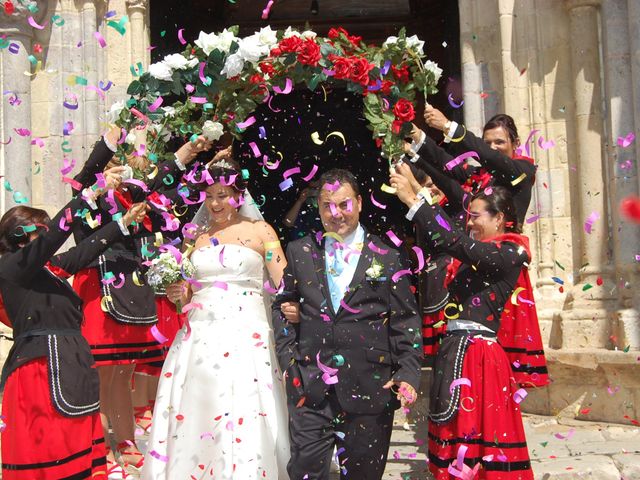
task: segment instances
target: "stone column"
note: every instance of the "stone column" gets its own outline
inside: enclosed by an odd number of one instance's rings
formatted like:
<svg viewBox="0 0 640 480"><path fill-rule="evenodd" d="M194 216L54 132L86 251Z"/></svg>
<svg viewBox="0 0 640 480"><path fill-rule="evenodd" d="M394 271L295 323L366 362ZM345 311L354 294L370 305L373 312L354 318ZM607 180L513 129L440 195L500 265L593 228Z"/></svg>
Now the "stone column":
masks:
<svg viewBox="0 0 640 480"><path fill-rule="evenodd" d="M31 79L24 72L32 72L32 66L27 57L32 53L33 29L26 22L27 10L21 7L10 17L0 14L0 35L6 36L7 41L15 45L10 49L5 49L0 56L0 75L2 79L2 91L12 91L20 100L11 106L4 95L0 106L0 173L10 184L13 190L19 192L27 198L30 204L32 198L31 179L31 155L30 136L20 136L13 130L21 128L31 130ZM13 194L3 187L0 197L0 208L3 213L8 209L15 205Z"/></svg>
<svg viewBox="0 0 640 480"><path fill-rule="evenodd" d="M131 25L131 53L132 63L142 62L143 66L147 68L149 64L150 54L148 50L149 42L149 37L147 28L148 6L148 0L126 0L128 14Z"/></svg>
<svg viewBox="0 0 640 480"><path fill-rule="evenodd" d="M577 162L575 175L570 175L572 194L577 199L576 208L572 210L574 234L574 267L573 308L568 318L563 321L563 348L579 348L590 347L603 348L608 346L610 330L608 315L611 297L608 292L611 288L608 253L609 216L606 203L607 190L603 181L603 146L604 141L601 84L601 68L599 59L598 16L599 0L566 0L570 20L572 73L574 81L575 116L573 120L576 140L575 147ZM584 228L585 221L592 215L599 216L592 225L591 233L587 233ZM596 286L599 278L607 282L602 286ZM585 291L584 286L588 283L594 287Z"/></svg>
<svg viewBox="0 0 640 480"><path fill-rule="evenodd" d="M612 234L619 304L613 329L616 346L623 348L628 345L635 349L640 349L640 318L637 307L633 303L636 281L634 273L636 266L635 255L640 244L640 227L622 219L617 207L623 198L629 195L638 195L638 173L634 147L622 148L617 145L617 139L634 130L633 87L630 57L630 38L627 0L609 0L602 5L605 87L605 103L607 107L607 163L611 189L612 221Z"/></svg>

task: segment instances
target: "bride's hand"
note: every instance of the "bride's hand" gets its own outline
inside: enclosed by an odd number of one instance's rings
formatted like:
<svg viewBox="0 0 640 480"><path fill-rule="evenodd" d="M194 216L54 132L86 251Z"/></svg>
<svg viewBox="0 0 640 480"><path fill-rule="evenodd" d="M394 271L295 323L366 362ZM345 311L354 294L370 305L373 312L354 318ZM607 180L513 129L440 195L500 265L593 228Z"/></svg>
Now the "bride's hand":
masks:
<svg viewBox="0 0 640 480"><path fill-rule="evenodd" d="M179 303L183 306L188 303L189 297L189 286L187 282L183 281L181 281L168 285L165 290L166 294L168 300L175 304Z"/></svg>
<svg viewBox="0 0 640 480"><path fill-rule="evenodd" d="M300 323L299 311L299 307L301 305L297 302L285 302L281 304L281 311L286 320L290 323Z"/></svg>

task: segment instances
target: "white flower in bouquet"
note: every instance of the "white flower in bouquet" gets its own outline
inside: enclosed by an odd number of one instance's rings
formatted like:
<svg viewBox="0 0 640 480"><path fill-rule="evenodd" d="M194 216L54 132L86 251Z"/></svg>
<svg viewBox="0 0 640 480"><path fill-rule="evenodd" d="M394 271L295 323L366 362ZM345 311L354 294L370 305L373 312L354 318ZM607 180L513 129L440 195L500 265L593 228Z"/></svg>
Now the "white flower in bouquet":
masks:
<svg viewBox="0 0 640 480"><path fill-rule="evenodd" d="M177 53L165 56L163 62L173 70L183 70L187 68L192 68L198 63L198 59L194 57L190 59L185 58L182 54Z"/></svg>
<svg viewBox="0 0 640 480"><path fill-rule="evenodd" d="M174 117L176 113L176 109L174 107L170 106L163 106L162 109L164 112L164 116L169 118L173 118Z"/></svg>
<svg viewBox="0 0 640 480"><path fill-rule="evenodd" d="M157 135L159 135L161 140L166 143L167 142L172 139L171 138L171 132L170 128L166 125L164 126L161 124L153 124L152 127Z"/></svg>
<svg viewBox="0 0 640 480"><path fill-rule="evenodd" d="M398 42L398 37L394 36L389 36L382 45L384 49L385 48Z"/></svg>
<svg viewBox="0 0 640 480"><path fill-rule="evenodd" d="M439 65L431 60L427 60L424 64L426 70L433 73L435 80L436 84L438 82L441 77L443 70L437 66Z"/></svg>
<svg viewBox="0 0 640 480"><path fill-rule="evenodd" d="M237 37L231 31L224 29L220 34L210 33L208 34L201 31L198 38L194 43L203 50L203 51L207 56L215 49L217 49L224 53L228 53L233 42L237 41Z"/></svg>
<svg viewBox="0 0 640 480"><path fill-rule="evenodd" d="M223 68L221 71L221 73L226 75L227 78L231 78L236 76L240 74L243 70L245 61L238 53L234 53L236 54L229 55L226 60Z"/></svg>
<svg viewBox="0 0 640 480"><path fill-rule="evenodd" d="M307 31L302 32L301 37L304 39L312 39L316 38L317 34L318 33L309 30L305 30Z"/></svg>
<svg viewBox="0 0 640 480"><path fill-rule="evenodd" d="M129 132L131 133L128 133L125 139L125 141L127 144L134 145L137 139L137 137L134 132Z"/></svg>
<svg viewBox="0 0 640 480"><path fill-rule="evenodd" d="M121 112L125 106L125 101L117 101L112 104L109 111L106 116L108 123L114 123L119 117Z"/></svg>
<svg viewBox="0 0 640 480"><path fill-rule="evenodd" d="M155 291L160 292L164 290L167 286L186 278L191 278L195 273L195 268L188 258L183 256L180 264L171 252L163 252L158 257L153 260L146 274L147 282Z"/></svg>
<svg viewBox="0 0 640 480"><path fill-rule="evenodd" d="M291 27L292 26L288 26L286 30L285 30L283 34L283 38L288 38L296 36L301 36L300 32L299 32Z"/></svg>
<svg viewBox="0 0 640 480"><path fill-rule="evenodd" d="M149 68L149 72L151 76L159 80L170 81L172 80L172 75L173 71L171 67L164 62L160 61L150 65Z"/></svg>
<svg viewBox="0 0 640 480"><path fill-rule="evenodd" d="M411 36L412 37L407 37L406 41L407 47L413 50L418 53L422 54L425 42L421 40L420 41L416 34Z"/></svg>
<svg viewBox="0 0 640 480"><path fill-rule="evenodd" d="M277 36L277 31L272 30L270 26L260 28L260 31L256 33L261 44L265 46L269 47L269 50L278 43Z"/></svg>
<svg viewBox="0 0 640 480"><path fill-rule="evenodd" d="M208 120L204 122L202 129L202 133L205 138L210 141L216 141L222 136L224 132L223 126L220 122L215 122Z"/></svg>

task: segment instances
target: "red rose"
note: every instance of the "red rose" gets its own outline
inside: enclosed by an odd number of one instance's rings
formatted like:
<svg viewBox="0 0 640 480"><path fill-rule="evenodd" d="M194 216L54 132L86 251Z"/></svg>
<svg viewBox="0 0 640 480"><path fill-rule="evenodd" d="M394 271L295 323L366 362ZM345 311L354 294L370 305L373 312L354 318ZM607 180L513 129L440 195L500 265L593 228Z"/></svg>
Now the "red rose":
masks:
<svg viewBox="0 0 640 480"><path fill-rule="evenodd" d="M328 58L334 63L333 68L335 73L334 76L335 79L349 79L351 74L352 65L352 61L348 58L344 57L340 57L336 55L332 55Z"/></svg>
<svg viewBox="0 0 640 480"><path fill-rule="evenodd" d="M400 120L394 120L392 123L392 132L397 135L400 133L402 126L404 122Z"/></svg>
<svg viewBox="0 0 640 480"><path fill-rule="evenodd" d="M351 80L362 85L366 87L369 83L369 72L375 67L368 62L366 58L360 57L352 57Z"/></svg>
<svg viewBox="0 0 640 480"><path fill-rule="evenodd" d="M257 73L250 77L249 82L252 84L260 84L264 82L264 77L261 75Z"/></svg>
<svg viewBox="0 0 640 480"><path fill-rule="evenodd" d="M281 49L278 47L273 47L270 52L270 56L275 57L280 56L282 53Z"/></svg>
<svg viewBox="0 0 640 480"><path fill-rule="evenodd" d="M284 53L299 52L302 46L303 42L301 38L297 36L293 36L291 37L282 39L279 44L279 48L283 54Z"/></svg>
<svg viewBox="0 0 640 480"><path fill-rule="evenodd" d="M4 4L5 13L8 15L12 15L14 13L15 9L14 5L13 4L10 0L7 0Z"/></svg>
<svg viewBox="0 0 640 480"><path fill-rule="evenodd" d="M391 88L394 84L394 82L387 80L383 80L381 84L380 91L383 95L389 95L391 92Z"/></svg>
<svg viewBox="0 0 640 480"><path fill-rule="evenodd" d="M348 32L342 27L338 27L337 29L335 28L331 28L328 33L328 37L332 39L335 39L339 37L341 33L348 37Z"/></svg>
<svg viewBox="0 0 640 480"><path fill-rule="evenodd" d="M271 75L276 72L275 71L274 65L268 62L261 62L259 65L260 70L265 74Z"/></svg>
<svg viewBox="0 0 640 480"><path fill-rule="evenodd" d="M377 148L380 148L382 145L383 141L382 139L378 137L379 138L375 138L375 143Z"/></svg>
<svg viewBox="0 0 640 480"><path fill-rule="evenodd" d="M409 80L409 71L407 66L406 65L399 68L396 67L392 65L391 68L392 71L394 76L399 82L403 83L407 83Z"/></svg>
<svg viewBox="0 0 640 480"><path fill-rule="evenodd" d="M394 108L394 113L397 119L403 122L411 122L415 117L414 107L413 107L412 103L405 99L399 99Z"/></svg>
<svg viewBox="0 0 640 480"><path fill-rule="evenodd" d="M310 38L305 40L302 44L301 48L297 51L299 52L297 59L300 63L312 66L317 66L321 58L320 47L314 40Z"/></svg>
<svg viewBox="0 0 640 480"><path fill-rule="evenodd" d="M354 47L357 47L362 41L362 37L360 36L349 36L347 37Z"/></svg>

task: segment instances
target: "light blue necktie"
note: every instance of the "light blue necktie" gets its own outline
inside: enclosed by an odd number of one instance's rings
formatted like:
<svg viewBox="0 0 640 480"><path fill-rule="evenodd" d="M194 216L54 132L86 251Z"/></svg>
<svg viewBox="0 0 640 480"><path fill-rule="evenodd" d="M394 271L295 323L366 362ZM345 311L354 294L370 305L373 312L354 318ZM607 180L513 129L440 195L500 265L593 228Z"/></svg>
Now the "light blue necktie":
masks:
<svg viewBox="0 0 640 480"><path fill-rule="evenodd" d="M334 308L334 312L338 312L340 307L340 303L343 298L344 293L340 287L337 280L343 272L345 267L345 262L343 256L343 250L338 248L334 248L334 252L333 259L330 270L327 274L328 285L330 291L331 301Z"/></svg>

